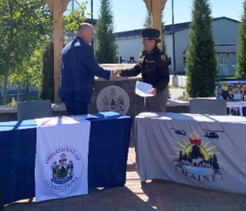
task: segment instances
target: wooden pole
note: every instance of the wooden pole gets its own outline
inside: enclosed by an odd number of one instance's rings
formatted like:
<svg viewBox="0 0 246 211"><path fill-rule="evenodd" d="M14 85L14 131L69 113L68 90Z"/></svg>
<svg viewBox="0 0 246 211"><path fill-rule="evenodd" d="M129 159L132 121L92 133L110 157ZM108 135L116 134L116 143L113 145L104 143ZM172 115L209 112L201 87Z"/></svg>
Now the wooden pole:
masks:
<svg viewBox="0 0 246 211"><path fill-rule="evenodd" d="M54 93L54 99L55 103L57 103L61 102L61 101L58 96L58 92L61 74L61 54L63 47L63 33L62 16L63 12L62 11L62 1L60 0L56 0L54 1L53 2L53 17L54 37Z"/></svg>
<svg viewBox="0 0 246 211"><path fill-rule="evenodd" d="M54 99L55 103L57 103L61 102L61 100L58 96L58 91L60 82L61 72L61 54L63 47L63 33L62 16L65 11L70 0L45 0L48 6L51 13L53 13L54 43Z"/></svg>
<svg viewBox="0 0 246 211"><path fill-rule="evenodd" d="M173 51L173 63L172 61L173 65L173 73L175 77L176 75L176 60L175 45L175 38L174 23L174 5L173 0L172 1L172 35Z"/></svg>
<svg viewBox="0 0 246 211"><path fill-rule="evenodd" d="M162 29L162 24L161 15L167 1L168 0L143 0L145 3L147 8L151 13L152 20L151 27L160 30L160 38L164 37L161 35L163 34ZM162 42L158 44L158 46L162 51L163 49L163 47Z"/></svg>
<svg viewBox="0 0 246 211"><path fill-rule="evenodd" d="M220 66L220 55L221 54L217 53L217 66Z"/></svg>
<svg viewBox="0 0 246 211"><path fill-rule="evenodd" d="M161 33L160 34L161 39L163 37L162 34L162 23L161 19L162 7L161 0L152 0L152 8L151 6L152 10L151 16L152 18L151 23L151 27L156 29L160 30ZM163 47L162 42L158 44L159 49L163 50Z"/></svg>
<svg viewBox="0 0 246 211"><path fill-rule="evenodd" d="M45 0L45 1L47 4L50 12L53 13L53 0Z"/></svg>

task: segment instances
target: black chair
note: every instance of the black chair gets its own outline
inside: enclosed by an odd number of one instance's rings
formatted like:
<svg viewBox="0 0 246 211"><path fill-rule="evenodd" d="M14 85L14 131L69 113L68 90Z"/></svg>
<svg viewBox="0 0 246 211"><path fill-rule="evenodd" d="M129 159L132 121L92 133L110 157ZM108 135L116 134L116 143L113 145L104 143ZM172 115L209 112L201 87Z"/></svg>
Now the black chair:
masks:
<svg viewBox="0 0 246 211"><path fill-rule="evenodd" d="M21 120L33 119L37 118L50 117L52 116L51 101L49 100L35 100L33 101L29 101L21 102L17 103L17 117L18 121Z"/></svg>
<svg viewBox="0 0 246 211"><path fill-rule="evenodd" d="M195 114L200 114L217 115L227 115L227 104L225 100L209 99L199 98L195 98L190 100L190 113Z"/></svg>

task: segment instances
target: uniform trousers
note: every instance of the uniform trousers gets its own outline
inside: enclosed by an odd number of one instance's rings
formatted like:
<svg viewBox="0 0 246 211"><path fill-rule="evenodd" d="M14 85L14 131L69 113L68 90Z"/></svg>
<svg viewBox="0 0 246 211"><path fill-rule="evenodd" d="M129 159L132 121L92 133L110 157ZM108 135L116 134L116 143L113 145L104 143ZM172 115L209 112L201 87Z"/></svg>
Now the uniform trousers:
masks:
<svg viewBox="0 0 246 211"><path fill-rule="evenodd" d="M61 98L62 100L65 104L68 115L79 115L88 114L88 103L84 102L71 99L63 98Z"/></svg>
<svg viewBox="0 0 246 211"><path fill-rule="evenodd" d="M156 96L152 97L146 97L144 100L144 105L145 111L161 112L165 112L166 110L166 105L168 100L169 90L168 86L162 91L157 93Z"/></svg>

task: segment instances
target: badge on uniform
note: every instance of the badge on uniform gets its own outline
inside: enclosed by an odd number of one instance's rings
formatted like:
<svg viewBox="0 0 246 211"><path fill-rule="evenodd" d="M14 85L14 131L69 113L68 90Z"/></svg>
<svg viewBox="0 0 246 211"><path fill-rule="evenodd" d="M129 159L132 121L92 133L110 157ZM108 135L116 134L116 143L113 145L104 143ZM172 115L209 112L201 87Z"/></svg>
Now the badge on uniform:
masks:
<svg viewBox="0 0 246 211"><path fill-rule="evenodd" d="M165 55L161 55L161 59L165 61L166 60L166 56Z"/></svg>

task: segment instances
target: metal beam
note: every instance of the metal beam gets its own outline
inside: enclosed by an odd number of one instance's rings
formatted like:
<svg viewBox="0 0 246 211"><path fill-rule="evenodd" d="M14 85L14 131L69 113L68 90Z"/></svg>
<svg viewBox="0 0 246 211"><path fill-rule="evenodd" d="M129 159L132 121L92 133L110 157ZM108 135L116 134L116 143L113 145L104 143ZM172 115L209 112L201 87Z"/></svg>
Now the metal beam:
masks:
<svg viewBox="0 0 246 211"><path fill-rule="evenodd" d="M173 72L175 77L176 75L176 60L175 45L175 38L174 23L174 9L173 0L172 1L172 32L173 46Z"/></svg>

